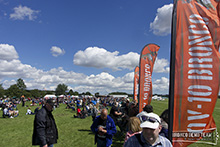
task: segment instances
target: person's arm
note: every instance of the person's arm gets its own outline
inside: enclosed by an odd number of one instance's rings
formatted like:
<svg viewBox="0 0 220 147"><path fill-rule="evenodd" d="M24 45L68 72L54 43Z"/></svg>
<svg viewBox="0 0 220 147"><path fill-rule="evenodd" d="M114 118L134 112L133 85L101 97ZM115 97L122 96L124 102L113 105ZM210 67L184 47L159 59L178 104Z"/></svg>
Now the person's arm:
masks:
<svg viewBox="0 0 220 147"><path fill-rule="evenodd" d="M108 135L112 135L113 136L116 132L117 131L116 128L115 124L112 118L110 117L109 121L111 124L111 126L108 126L111 128L106 130L108 131L106 132Z"/></svg>
<svg viewBox="0 0 220 147"><path fill-rule="evenodd" d="M46 145L47 147L46 135L46 131L45 133L46 127L46 110L44 111L40 112L42 113L37 113L35 117L36 117L36 131L38 137L39 135L40 144L45 146Z"/></svg>
<svg viewBox="0 0 220 147"><path fill-rule="evenodd" d="M93 133L97 133L98 131L98 117L96 117L93 123L90 128L91 128L91 129Z"/></svg>
<svg viewBox="0 0 220 147"><path fill-rule="evenodd" d="M123 113L115 111L115 113L114 111L115 115L120 116L118 115L123 115L121 114Z"/></svg>

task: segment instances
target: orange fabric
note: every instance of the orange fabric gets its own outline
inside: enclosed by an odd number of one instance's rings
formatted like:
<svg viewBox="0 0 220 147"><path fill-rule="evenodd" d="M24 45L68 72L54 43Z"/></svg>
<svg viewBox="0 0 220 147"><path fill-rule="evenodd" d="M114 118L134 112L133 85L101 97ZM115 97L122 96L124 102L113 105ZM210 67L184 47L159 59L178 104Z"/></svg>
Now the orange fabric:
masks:
<svg viewBox="0 0 220 147"><path fill-rule="evenodd" d="M158 51L160 47L154 44L148 44L148 45L144 47L141 53L140 59L139 80L139 112L141 112L146 105L151 103L152 95L152 81L151 77L153 70L154 63L157 56Z"/></svg>
<svg viewBox="0 0 220 147"><path fill-rule="evenodd" d="M137 103L138 101L138 97L137 99L138 94L138 90L139 78L139 69L138 65L135 69L134 74L134 99Z"/></svg>
<svg viewBox="0 0 220 147"><path fill-rule="evenodd" d="M173 114L174 112L173 125L173 133L198 131L196 132L204 132L204 129L216 128L212 115L218 95L219 89L219 56L220 32L219 3L214 0L209 0L204 3L197 0L178 0L176 7L176 35L175 39L176 39L175 49L176 51L175 62L174 107ZM192 143L197 138L181 137L173 137L173 146L177 147L181 146L185 147ZM192 142L186 142L190 140Z"/></svg>

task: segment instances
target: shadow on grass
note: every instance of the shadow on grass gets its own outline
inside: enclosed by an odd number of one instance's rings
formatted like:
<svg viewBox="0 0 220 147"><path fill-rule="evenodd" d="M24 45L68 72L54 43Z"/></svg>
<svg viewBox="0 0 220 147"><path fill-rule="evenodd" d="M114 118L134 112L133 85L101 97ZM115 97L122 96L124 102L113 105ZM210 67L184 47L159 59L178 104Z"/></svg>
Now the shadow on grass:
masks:
<svg viewBox="0 0 220 147"><path fill-rule="evenodd" d="M78 129L78 131L83 132L88 132L90 136L91 135L94 134L91 130L85 129Z"/></svg>
<svg viewBox="0 0 220 147"><path fill-rule="evenodd" d="M122 147L124 142L125 134L119 131L117 131L113 138L112 147Z"/></svg>

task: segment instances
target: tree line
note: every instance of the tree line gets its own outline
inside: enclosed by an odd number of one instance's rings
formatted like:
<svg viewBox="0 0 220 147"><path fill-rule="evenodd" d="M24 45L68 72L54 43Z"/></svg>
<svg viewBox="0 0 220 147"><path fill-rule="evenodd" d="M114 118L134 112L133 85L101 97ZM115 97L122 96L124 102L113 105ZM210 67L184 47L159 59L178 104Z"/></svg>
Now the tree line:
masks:
<svg viewBox="0 0 220 147"><path fill-rule="evenodd" d="M89 92L84 92L80 93L76 91L71 90L73 89L68 90L68 86L64 84L58 84L55 90L56 91L48 90L37 90L39 89L28 90L26 85L23 79L19 78L16 82L16 84L11 85L8 89L4 89L1 83L0 86L0 98L2 97L19 98L23 96L33 98L39 98L43 97L48 94L53 94L57 96L62 95L71 95L69 96L75 95L79 96L86 95L92 96L93 95ZM109 94L123 95L127 95L127 93L121 92L113 92ZM97 97L99 96L99 92L95 93L96 98ZM132 97L134 95L129 94L128 95Z"/></svg>

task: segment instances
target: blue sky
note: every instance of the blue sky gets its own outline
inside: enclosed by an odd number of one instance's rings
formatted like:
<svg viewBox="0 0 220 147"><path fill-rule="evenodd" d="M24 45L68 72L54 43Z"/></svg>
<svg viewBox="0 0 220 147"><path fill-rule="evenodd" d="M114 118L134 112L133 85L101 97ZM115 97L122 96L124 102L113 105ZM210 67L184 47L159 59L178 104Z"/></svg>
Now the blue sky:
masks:
<svg viewBox="0 0 220 147"><path fill-rule="evenodd" d="M65 83L72 91L84 92L88 91L92 93L98 92L102 94L106 94L117 91L133 93L133 73L134 69L139 63L139 56L141 51L144 46L150 43L155 43L161 47L154 67L153 78L153 93L168 93L169 78L170 38L172 4L171 0L164 1L158 0L151 1L143 0L59 0L0 0L0 81L5 89L16 83L17 78L23 78L28 89L46 89L54 90L58 84Z"/></svg>

